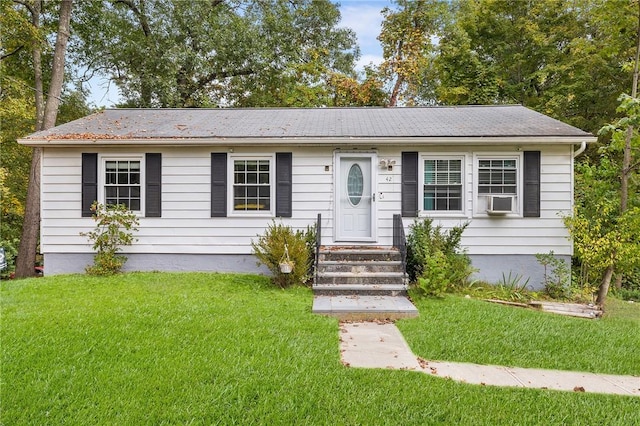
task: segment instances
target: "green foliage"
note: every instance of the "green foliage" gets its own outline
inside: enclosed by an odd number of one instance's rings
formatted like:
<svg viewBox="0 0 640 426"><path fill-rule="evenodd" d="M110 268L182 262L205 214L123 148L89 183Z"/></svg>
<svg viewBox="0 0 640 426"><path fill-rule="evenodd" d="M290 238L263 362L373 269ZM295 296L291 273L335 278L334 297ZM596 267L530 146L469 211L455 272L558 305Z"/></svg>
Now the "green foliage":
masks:
<svg viewBox="0 0 640 426"><path fill-rule="evenodd" d="M413 1L399 0L396 8L385 8L382 12L384 18L381 31L378 39L382 46L384 60L379 68L382 79L392 87L388 104L390 106L429 103L434 99L430 89L433 87L432 81L436 78L432 75L432 67L433 55L435 49L433 39L440 34L443 21L447 19L447 3L442 0L417 0Z"/></svg>
<svg viewBox="0 0 640 426"><path fill-rule="evenodd" d="M359 55L354 32L339 27L340 15L338 7L328 0L279 0L243 2L225 1L138 0L115 2L108 0L94 0L77 6L74 28L78 43L77 55L80 62L109 76L119 88L128 106L142 107L285 106L316 106L327 105L327 80L331 71L353 76L355 58Z"/></svg>
<svg viewBox="0 0 640 426"><path fill-rule="evenodd" d="M92 249L96 252L93 265L86 268L87 273L91 275L112 275L120 272L127 259L126 256L117 254L123 247L131 245L135 240L132 233L137 231L138 220L135 214L127 209L123 204L105 206L95 201L91 208L94 213L92 217L97 224L93 231L80 233L94 243Z"/></svg>
<svg viewBox="0 0 640 426"><path fill-rule="evenodd" d="M8 240L6 239L0 239L0 247L3 247L5 250L5 258L7 266L4 270L0 271L0 278L7 279L15 269L15 263L18 252L19 240L17 239Z"/></svg>
<svg viewBox="0 0 640 426"><path fill-rule="evenodd" d="M543 278L544 290L549 296L555 299L568 299L571 295L570 268L565 261L555 256L553 250L548 253L540 253L535 255L537 260L544 268Z"/></svg>
<svg viewBox="0 0 640 426"><path fill-rule="evenodd" d="M305 285L311 277L315 248L315 227L308 227L306 232L299 230L293 231L291 227L273 220L266 229L264 234L258 237L257 241L252 241L253 251L260 264L264 264L272 273L272 282L279 287L284 288L294 285ZM291 262L291 273L282 273L280 264Z"/></svg>
<svg viewBox="0 0 640 426"><path fill-rule="evenodd" d="M502 279L496 283L491 283L479 281L474 281L465 286L456 288L457 292L466 296L471 296L481 299L495 299L513 302L525 303L539 298L538 293L527 289L529 279L523 280L522 275L510 273L506 276L502 273Z"/></svg>
<svg viewBox="0 0 640 426"><path fill-rule="evenodd" d="M420 291L422 295L440 297L447 291L451 284L447 275L447 259L441 251L436 251L426 259L426 263L423 274L417 278L417 287Z"/></svg>
<svg viewBox="0 0 640 426"><path fill-rule="evenodd" d="M410 227L407 239L407 271L411 282L416 284L424 295L440 295L455 286L465 284L472 272L471 263L469 258L460 247L462 234L468 223L460 226L456 226L445 232L440 225L434 227L432 219L428 218L420 221L416 220Z"/></svg>

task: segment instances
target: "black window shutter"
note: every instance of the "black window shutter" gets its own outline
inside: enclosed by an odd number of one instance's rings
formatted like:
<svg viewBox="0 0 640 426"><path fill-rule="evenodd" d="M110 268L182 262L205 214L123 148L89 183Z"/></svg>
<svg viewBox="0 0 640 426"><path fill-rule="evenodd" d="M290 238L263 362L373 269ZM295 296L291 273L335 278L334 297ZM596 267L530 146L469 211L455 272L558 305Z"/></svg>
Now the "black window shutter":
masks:
<svg viewBox="0 0 640 426"><path fill-rule="evenodd" d="M418 212L418 152L402 152L402 168L401 199L402 217L416 217Z"/></svg>
<svg viewBox="0 0 640 426"><path fill-rule="evenodd" d="M292 217L292 153L276 153L276 217Z"/></svg>
<svg viewBox="0 0 640 426"><path fill-rule="evenodd" d="M523 198L523 217L540 217L540 164L541 155L540 151L524 151L524 175Z"/></svg>
<svg viewBox="0 0 640 426"><path fill-rule="evenodd" d="M211 217L227 217L227 153L211 153Z"/></svg>
<svg viewBox="0 0 640 426"><path fill-rule="evenodd" d="M91 205L97 200L98 182L98 153L82 153L82 202L82 217L92 217Z"/></svg>
<svg viewBox="0 0 640 426"><path fill-rule="evenodd" d="M162 188L161 184L162 176L162 158L160 153L147 153L145 160L146 175L145 184L146 188L145 205L145 217L161 217L161 210Z"/></svg>

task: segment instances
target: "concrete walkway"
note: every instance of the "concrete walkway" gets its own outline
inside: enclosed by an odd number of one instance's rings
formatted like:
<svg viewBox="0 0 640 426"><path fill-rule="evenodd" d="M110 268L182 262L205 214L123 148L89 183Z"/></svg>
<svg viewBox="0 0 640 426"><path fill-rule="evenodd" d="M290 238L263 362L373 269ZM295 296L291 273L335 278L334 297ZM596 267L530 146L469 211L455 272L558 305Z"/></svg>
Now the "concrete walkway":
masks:
<svg viewBox="0 0 640 426"><path fill-rule="evenodd" d="M411 370L471 384L535 388L568 391L601 393L634 396L640 396L640 376L622 376L577 372L492 366L464 363L442 362L421 360L413 354L397 327L391 323L358 322L356 323L341 323L340 328L340 341L342 359L344 364L351 367L399 369Z"/></svg>

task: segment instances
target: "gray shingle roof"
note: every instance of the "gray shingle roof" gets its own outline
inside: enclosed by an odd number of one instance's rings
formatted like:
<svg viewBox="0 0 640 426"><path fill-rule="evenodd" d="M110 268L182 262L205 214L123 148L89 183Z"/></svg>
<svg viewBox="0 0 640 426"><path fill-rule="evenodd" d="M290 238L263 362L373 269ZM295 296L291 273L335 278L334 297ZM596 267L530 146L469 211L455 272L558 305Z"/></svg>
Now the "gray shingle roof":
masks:
<svg viewBox="0 0 640 426"><path fill-rule="evenodd" d="M159 138L197 139L202 138L337 138L348 137L360 138L431 137L577 137L594 138L591 134L521 106L509 105L504 106L425 107L413 108L330 108L300 109L296 108L266 109L109 109L51 129L33 134L26 138L31 140L56 139L136 139Z"/></svg>

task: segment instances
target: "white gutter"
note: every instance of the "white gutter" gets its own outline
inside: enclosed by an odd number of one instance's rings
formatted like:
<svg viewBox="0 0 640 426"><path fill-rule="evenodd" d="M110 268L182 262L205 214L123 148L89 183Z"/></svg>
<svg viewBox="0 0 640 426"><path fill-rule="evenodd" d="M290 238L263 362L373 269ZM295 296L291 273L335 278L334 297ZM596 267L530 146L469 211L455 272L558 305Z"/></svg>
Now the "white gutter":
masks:
<svg viewBox="0 0 640 426"><path fill-rule="evenodd" d="M573 158L575 158L584 152L587 146L587 142L583 140L581 143L580 147L573 153Z"/></svg>
<svg viewBox="0 0 640 426"><path fill-rule="evenodd" d="M176 146L230 146L301 145L313 146L332 145L356 145L371 146L394 145L452 145L501 145L505 146L513 145L536 144L544 145L567 144L574 145L578 143L586 144L585 136L557 137L542 136L514 137L381 137L296 137L292 138L280 137L257 138L253 137L246 138L234 137L188 138L190 137L174 138L151 137L147 138L128 138L122 137L104 138L96 134L97 138L78 139L56 138L41 138L35 139L27 138L17 139L21 145L46 147L51 146L67 147L82 146L137 146L152 145L159 146L163 145ZM597 138L594 138L588 142L595 142ZM577 155L583 151L579 151Z"/></svg>

